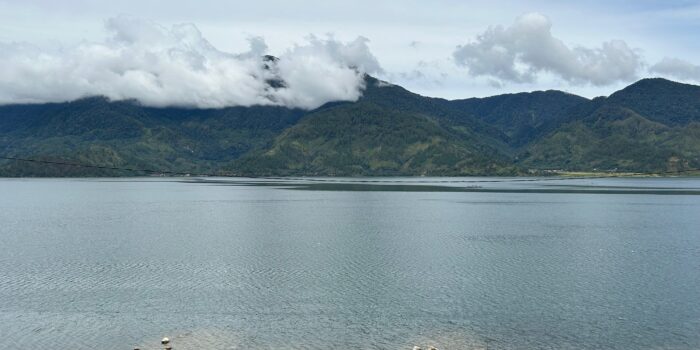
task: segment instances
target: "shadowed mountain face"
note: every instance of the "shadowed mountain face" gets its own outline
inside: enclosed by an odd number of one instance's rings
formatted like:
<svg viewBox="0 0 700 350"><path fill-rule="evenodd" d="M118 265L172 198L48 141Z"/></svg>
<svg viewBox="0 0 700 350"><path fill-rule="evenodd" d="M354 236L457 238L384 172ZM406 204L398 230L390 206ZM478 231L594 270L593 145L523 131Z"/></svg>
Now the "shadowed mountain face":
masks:
<svg viewBox="0 0 700 350"><path fill-rule="evenodd" d="M330 103L315 110L308 111L273 107L239 107L218 109L149 108L132 101L113 102L97 97L64 103L0 106L0 155L5 156L77 162L102 166L156 169L184 172L266 175L501 175L525 173L528 169L605 170L652 172L675 171L700 167L700 87L659 79L642 80L605 98L588 99L558 91L543 91L450 101L418 95L367 76L365 93L358 101ZM0 176L117 176L134 174L112 170L26 163L15 161L0 161Z"/></svg>
<svg viewBox="0 0 700 350"><path fill-rule="evenodd" d="M268 174L359 175L443 175L512 174L516 170L509 160L468 132L445 125L433 117L415 112L395 110L381 107L371 102L361 102L337 106L310 114L276 138L271 146L245 156L239 161L234 163L234 168L246 169L253 174Z"/></svg>
<svg viewBox="0 0 700 350"><path fill-rule="evenodd" d="M573 109L581 105L587 105L589 101L582 97L558 91L551 90L528 93L509 94L485 98L474 98L450 102L464 113L475 116L485 123L498 129L506 135L505 141L512 147L520 147L569 121L573 116Z"/></svg>
<svg viewBox="0 0 700 350"><path fill-rule="evenodd" d="M694 122L700 122L700 86L683 84L663 79L657 78L655 79L645 79L631 85L611 95L608 99L608 103L630 109L650 120L672 126L682 126Z"/></svg>

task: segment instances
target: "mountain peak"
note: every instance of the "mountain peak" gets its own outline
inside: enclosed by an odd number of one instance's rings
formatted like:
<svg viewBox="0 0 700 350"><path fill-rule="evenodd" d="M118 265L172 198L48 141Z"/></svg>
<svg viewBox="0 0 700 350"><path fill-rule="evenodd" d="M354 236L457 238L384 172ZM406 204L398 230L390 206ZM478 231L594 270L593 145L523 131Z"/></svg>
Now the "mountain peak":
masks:
<svg viewBox="0 0 700 350"><path fill-rule="evenodd" d="M537 91L452 101L423 96L365 74L365 92L359 100L330 103L312 111L266 106L214 109L145 107L133 101L113 101L99 95L65 103L0 106L0 148L8 155L36 159L60 159L109 167L158 168L184 172L199 171L260 175L425 175L516 174L525 166L534 169L623 169L631 171L666 171L668 160L679 158L692 167L699 167L697 134L700 129L700 87L657 78L641 80L606 98L589 99L555 90ZM111 175L115 172L67 172L61 168L38 168L0 160L0 174L19 176ZM272 67L275 58L262 58Z"/></svg>
<svg viewBox="0 0 700 350"><path fill-rule="evenodd" d="M681 83L661 78L647 78L639 81L625 88L610 95L606 102L630 109L651 120L668 125L676 125L685 124L691 121L700 121L700 86Z"/></svg>
<svg viewBox="0 0 700 350"><path fill-rule="evenodd" d="M700 86L678 82L663 78L657 77L651 78L644 78L612 94L611 97L632 92L637 93L647 91L657 94L661 94L671 92L673 93L685 91L700 91Z"/></svg>

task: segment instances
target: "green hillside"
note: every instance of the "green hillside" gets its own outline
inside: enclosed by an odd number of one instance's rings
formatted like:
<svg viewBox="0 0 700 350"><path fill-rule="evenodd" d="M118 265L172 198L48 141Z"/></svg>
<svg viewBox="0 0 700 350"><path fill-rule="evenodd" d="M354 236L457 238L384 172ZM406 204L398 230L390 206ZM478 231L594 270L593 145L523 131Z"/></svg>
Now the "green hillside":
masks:
<svg viewBox="0 0 700 350"><path fill-rule="evenodd" d="M0 153L8 156L57 161L66 161L112 167L125 167L198 173L219 172L222 165L270 142L283 130L297 121L302 115L303 111L272 107L230 108L216 110L144 108L133 102L110 102L102 98L90 98L73 102L38 106L12 106L0 107ZM109 176L134 175L129 172L5 161L0 164L0 176ZM11 117L5 118L5 109L12 109Z"/></svg>
<svg viewBox="0 0 700 350"><path fill-rule="evenodd" d="M592 171L645 172L656 172L675 171L700 168L700 123L694 122L681 126L666 125L649 119L627 108L605 105L584 119L575 121L558 129L544 138L534 142L523 156L522 165L539 169L558 169Z"/></svg>
<svg viewBox="0 0 700 350"><path fill-rule="evenodd" d="M657 78L642 80L613 94L608 99L600 99L592 112L578 116L568 123L541 138L531 142L521 164L526 167L590 171L595 170L634 172L669 172L700 168L700 87Z"/></svg>
<svg viewBox="0 0 700 350"><path fill-rule="evenodd" d="M357 103L340 105L310 114L281 134L270 147L252 153L233 163L232 168L249 174L284 175L442 175L516 174L517 170L508 159L470 135L441 125L438 120L430 116L384 108L370 102L363 101Z"/></svg>
<svg viewBox="0 0 700 350"><path fill-rule="evenodd" d="M661 172L700 168L700 87L659 79L644 79L606 97L591 100L559 91L542 91L452 101L421 96L398 86L367 77L364 95L357 102L334 102L310 111L272 107L238 107L218 109L158 108L143 107L136 101L112 101L97 97L62 103L0 106L0 155L105 166L163 170L190 173L257 175L517 175L535 170ZM132 172L0 160L0 176L113 176L140 175Z"/></svg>
<svg viewBox="0 0 700 350"><path fill-rule="evenodd" d="M475 116L484 123L501 131L505 136L504 141L514 148L522 147L537 138L571 120L574 115L573 109L582 105L587 105L590 101L582 97L558 91L551 90L528 93L508 94L485 98L476 98L452 101L451 104L464 113Z"/></svg>

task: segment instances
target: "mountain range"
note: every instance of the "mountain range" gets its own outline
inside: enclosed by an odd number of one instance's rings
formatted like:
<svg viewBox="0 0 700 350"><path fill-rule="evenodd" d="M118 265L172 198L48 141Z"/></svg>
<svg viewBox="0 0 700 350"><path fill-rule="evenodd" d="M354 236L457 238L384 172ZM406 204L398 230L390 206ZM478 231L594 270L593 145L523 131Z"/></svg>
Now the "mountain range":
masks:
<svg viewBox="0 0 700 350"><path fill-rule="evenodd" d="M519 175L556 171L671 172L700 168L700 87L657 78L641 80L607 97L587 98L555 90L500 95L491 97L450 100L422 96L366 75L364 95L356 102L332 102L311 111L270 106L236 107L218 109L156 108L143 106L136 101L111 101L103 97L91 97L64 103L0 105L0 156L85 164L107 167L125 167L179 172L255 176L378 176ZM125 171L5 160L0 162L0 176L122 176L139 174Z"/></svg>

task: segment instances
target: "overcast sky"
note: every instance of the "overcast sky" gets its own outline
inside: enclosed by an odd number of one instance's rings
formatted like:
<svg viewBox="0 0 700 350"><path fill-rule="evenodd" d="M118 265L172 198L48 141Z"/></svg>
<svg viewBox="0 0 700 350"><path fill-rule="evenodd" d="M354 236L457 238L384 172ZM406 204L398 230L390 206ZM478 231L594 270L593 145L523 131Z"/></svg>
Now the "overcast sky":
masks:
<svg viewBox="0 0 700 350"><path fill-rule="evenodd" d="M354 72L358 69L427 96L459 98L546 89L559 89L589 97L606 95L638 79L655 75L693 83L700 82L700 2L650 0L628 1L460 1L456 0L408 1L357 0L351 1L234 1L212 0L188 1L124 0L116 1L60 0L0 1L0 103L56 101L92 94L103 94L113 98L141 98L151 105L187 104L212 107L227 105L276 104L310 108L331 99L355 99L361 91L361 80ZM282 58L273 73L260 68L252 56L270 54ZM263 84L270 74L288 82L288 88L271 91Z"/></svg>

